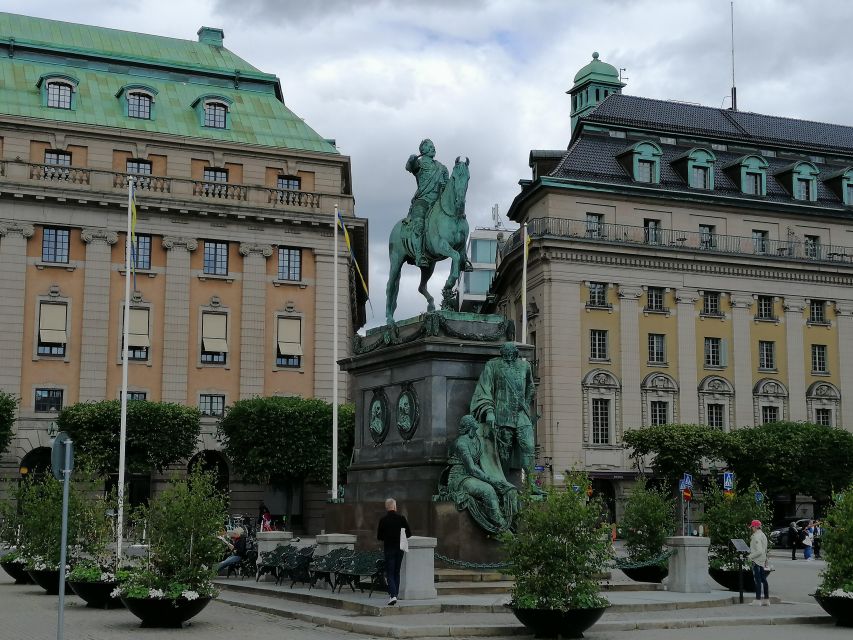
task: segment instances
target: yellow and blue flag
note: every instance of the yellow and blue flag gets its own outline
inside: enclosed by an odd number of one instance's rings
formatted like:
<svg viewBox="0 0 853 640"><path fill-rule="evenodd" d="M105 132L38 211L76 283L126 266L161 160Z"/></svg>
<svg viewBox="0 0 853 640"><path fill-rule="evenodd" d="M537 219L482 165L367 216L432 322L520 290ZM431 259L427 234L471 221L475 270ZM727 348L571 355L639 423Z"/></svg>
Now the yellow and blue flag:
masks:
<svg viewBox="0 0 853 640"><path fill-rule="evenodd" d="M342 229L346 246L349 252L350 258L354 266L362 288L369 303L370 300L369 295L369 290L362 272L353 251L349 234L339 211L337 215L339 227Z"/></svg>

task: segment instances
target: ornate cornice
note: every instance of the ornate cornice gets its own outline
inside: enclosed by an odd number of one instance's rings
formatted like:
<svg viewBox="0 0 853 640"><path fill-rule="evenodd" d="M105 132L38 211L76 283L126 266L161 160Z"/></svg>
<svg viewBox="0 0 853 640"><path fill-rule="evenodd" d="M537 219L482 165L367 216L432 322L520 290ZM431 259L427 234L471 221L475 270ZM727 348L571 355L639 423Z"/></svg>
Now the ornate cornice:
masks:
<svg viewBox="0 0 853 640"><path fill-rule="evenodd" d="M699 300L700 296L697 290L687 290L677 289L675 297L676 303L680 304L693 305Z"/></svg>
<svg viewBox="0 0 853 640"><path fill-rule="evenodd" d="M86 244L90 244L96 241L102 241L109 245L113 245L117 243L118 239L117 233L109 230L97 228L90 228L81 230L81 238Z"/></svg>
<svg viewBox="0 0 853 640"><path fill-rule="evenodd" d="M836 313L840 316L853 316L853 300L836 300L834 304Z"/></svg>
<svg viewBox="0 0 853 640"><path fill-rule="evenodd" d="M191 238L165 236L162 241L162 245L164 249L171 250L174 248L184 248L188 251L195 251L198 247L198 240Z"/></svg>
<svg viewBox="0 0 853 640"><path fill-rule="evenodd" d="M267 244L245 243L241 243L239 246L239 253L243 256L248 256L251 254L256 253L261 255L265 258L271 257L273 253L273 247Z"/></svg>
<svg viewBox="0 0 853 640"><path fill-rule="evenodd" d="M641 286L633 286L619 285L618 296L621 299L638 299L642 295L643 291Z"/></svg>
<svg viewBox="0 0 853 640"><path fill-rule="evenodd" d="M807 305L804 298L793 298L785 297L783 307L786 313L797 313L802 314L805 309Z"/></svg>
<svg viewBox="0 0 853 640"><path fill-rule="evenodd" d="M734 293L729 296L732 308L747 309L753 305L754 301L752 294L742 293Z"/></svg>
<svg viewBox="0 0 853 640"><path fill-rule="evenodd" d="M24 239L28 239L34 235L34 229L33 225L13 222L0 224L0 237L15 233L20 234Z"/></svg>

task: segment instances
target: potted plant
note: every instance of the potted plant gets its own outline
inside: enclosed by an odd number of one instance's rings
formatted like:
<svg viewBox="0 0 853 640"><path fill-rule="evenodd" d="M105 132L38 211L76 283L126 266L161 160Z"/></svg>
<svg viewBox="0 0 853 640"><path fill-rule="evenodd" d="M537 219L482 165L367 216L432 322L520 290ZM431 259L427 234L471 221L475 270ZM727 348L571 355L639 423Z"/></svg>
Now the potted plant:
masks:
<svg viewBox="0 0 853 640"><path fill-rule="evenodd" d="M15 584L34 584L26 570L26 561L19 549L21 528L20 517L18 510L18 502L20 490L20 485L6 488L8 498L0 501L0 566L15 580Z"/></svg>
<svg viewBox="0 0 853 640"><path fill-rule="evenodd" d="M599 578L609 558L610 546L608 525L600 520L602 506L599 499L587 497L588 477L581 472L566 472L566 488L545 487L535 493L528 489L522 497L522 507L516 519L517 531L502 533L500 538L508 566L507 573L513 576L515 582L510 605L517 618L539 637L555 637L578 638L601 617L609 603L600 593Z"/></svg>
<svg viewBox="0 0 853 640"><path fill-rule="evenodd" d="M705 504L704 523L709 532L710 541L709 556L709 575L719 584L729 590L738 591L740 586L741 558L731 545L731 540L740 538L748 543L751 534L749 525L752 520L757 519L762 522L765 533L769 533L769 526L771 518L771 506L754 482L747 491L739 492L736 483L731 491L724 491L714 482L705 493ZM755 587L752 571L748 560L743 560L743 591L754 591ZM761 499L756 501L756 495L760 495Z"/></svg>
<svg viewBox="0 0 853 640"><path fill-rule="evenodd" d="M822 582L813 596L825 611L834 618L838 626L853 627L853 541L850 534L853 529L853 488L849 488L845 491L836 495L823 523L822 546L821 550L822 556L826 561L826 567L821 574Z"/></svg>
<svg viewBox="0 0 853 640"><path fill-rule="evenodd" d="M184 622L199 613L217 593L212 582L221 553L221 543L216 537L226 517L226 498L215 490L215 478L211 474L197 469L185 480L173 480L167 488L153 498L143 512L149 539L149 555L145 567L130 570L114 591L114 597L119 597L131 613L141 619L143 627L181 627Z"/></svg>
<svg viewBox="0 0 853 640"><path fill-rule="evenodd" d="M672 496L662 491L648 487L646 479L641 476L629 494L621 524L628 554L627 561L617 562L616 566L630 578L637 581L659 583L668 575L668 563L665 548L666 537L672 536L676 528L676 522L674 510L675 504Z"/></svg>

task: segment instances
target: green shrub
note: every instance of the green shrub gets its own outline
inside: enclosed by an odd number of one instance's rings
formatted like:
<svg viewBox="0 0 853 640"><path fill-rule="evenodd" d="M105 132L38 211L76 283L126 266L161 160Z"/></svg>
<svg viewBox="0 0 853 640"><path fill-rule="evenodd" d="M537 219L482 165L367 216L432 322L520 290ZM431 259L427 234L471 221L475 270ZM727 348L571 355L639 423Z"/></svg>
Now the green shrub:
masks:
<svg viewBox="0 0 853 640"><path fill-rule="evenodd" d="M522 507L516 519L516 532L506 532L500 535L504 554L509 565L508 572L515 580L512 595L513 605L519 608L562 610L600 607L609 604L600 594L598 579L610 554L609 526L599 520L603 507L598 498L588 499L585 492L591 482L585 474L577 472L566 472L566 489L546 487L544 496L534 495L528 490L522 497ZM580 487L580 491L573 491L572 486Z"/></svg>
<svg viewBox="0 0 853 640"><path fill-rule="evenodd" d="M643 562L660 555L665 545L666 538L674 534L676 528L675 501L670 494L647 486L646 479L641 477L633 487L626 503L621 525L629 557L633 562Z"/></svg>
<svg viewBox="0 0 853 640"><path fill-rule="evenodd" d="M765 534L769 533L772 514L770 504L766 497L759 503L755 501L755 494L760 490L754 482L746 492L738 492L736 483L731 494L727 495L714 483L704 495L705 505L704 522L710 538L709 561L711 567L720 569L735 570L739 568L739 556L731 547L730 540L739 538L748 542L751 535L750 522L755 519L761 520Z"/></svg>
<svg viewBox="0 0 853 640"><path fill-rule="evenodd" d="M819 588L819 592L827 595L836 590L840 590L849 594L853 593L853 534L853 487L834 496L834 501L828 511L823 523L823 529L821 553L826 562L826 567L822 574L822 582Z"/></svg>
<svg viewBox="0 0 853 640"><path fill-rule="evenodd" d="M13 426L16 419L16 413L19 399L7 393L0 391L0 456L6 451L11 441L13 430Z"/></svg>

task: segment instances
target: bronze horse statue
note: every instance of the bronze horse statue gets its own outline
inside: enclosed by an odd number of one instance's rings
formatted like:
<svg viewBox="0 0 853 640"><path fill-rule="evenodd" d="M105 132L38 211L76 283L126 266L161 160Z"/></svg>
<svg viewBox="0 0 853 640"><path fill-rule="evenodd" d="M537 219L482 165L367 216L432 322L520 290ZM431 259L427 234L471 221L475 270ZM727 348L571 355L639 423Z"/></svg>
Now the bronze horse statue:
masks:
<svg viewBox="0 0 853 640"><path fill-rule="evenodd" d="M465 201L469 179L469 160L458 157L452 171L437 200L426 216L423 252L428 264L421 268L421 278L418 290L428 301L427 311L431 312L435 310L434 300L426 287L437 263L447 258L451 258L451 270L442 290L442 309L452 309L455 297L453 291L458 282L462 270L470 270L470 264L465 253L469 227L465 213ZM386 320L389 326L395 326L393 315L396 308L402 267L404 263L416 265L410 226L405 219L397 222L389 237L390 272L386 290Z"/></svg>

